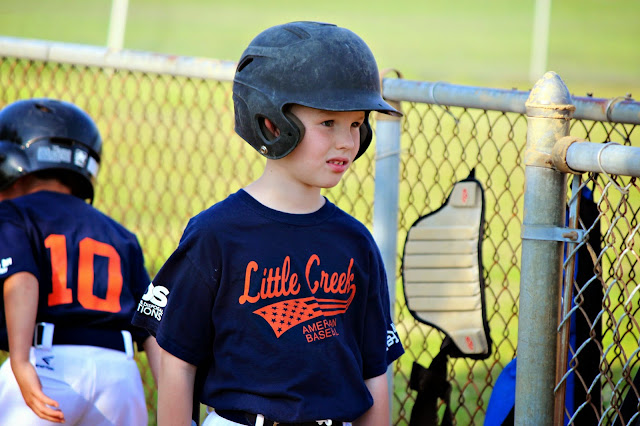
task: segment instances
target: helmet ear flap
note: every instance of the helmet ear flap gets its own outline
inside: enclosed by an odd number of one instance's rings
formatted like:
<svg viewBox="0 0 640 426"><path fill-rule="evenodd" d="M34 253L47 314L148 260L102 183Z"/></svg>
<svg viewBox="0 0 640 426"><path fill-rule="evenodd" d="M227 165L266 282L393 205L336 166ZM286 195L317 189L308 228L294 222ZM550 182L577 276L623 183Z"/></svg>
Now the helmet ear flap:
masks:
<svg viewBox="0 0 640 426"><path fill-rule="evenodd" d="M279 120L274 120L261 115L257 117L257 129L259 136L263 143L258 150L265 157L271 159L279 159L289 154L300 142L304 138L305 128L302 122L292 113L286 107L285 110L281 115ZM269 120L279 132L277 136L265 124L265 120Z"/></svg>
<svg viewBox="0 0 640 426"><path fill-rule="evenodd" d="M18 178L27 173L30 169L30 162L28 157L24 150L12 143L8 142L0 141L0 191L5 189L12 185Z"/></svg>
<svg viewBox="0 0 640 426"><path fill-rule="evenodd" d="M261 132L265 139L266 139L270 142L274 141L279 135L274 133L271 129L269 129L266 123L267 119L272 124L279 134L280 130L275 123L267 118L262 116L257 119L259 120L258 124ZM305 128L302 122L292 113L286 110L283 114L291 123L298 131L299 135L297 144L304 138Z"/></svg>
<svg viewBox="0 0 640 426"><path fill-rule="evenodd" d="M295 145L297 146L302 140L304 138L305 130L304 124L302 123L300 119L291 112L289 107L286 107L284 113L285 117L292 123L292 125L298 129L299 135L298 140Z"/></svg>
<svg viewBox="0 0 640 426"><path fill-rule="evenodd" d="M301 138L299 136L300 130L296 125L288 120L281 114L259 114L254 119L254 133L257 138L257 144L252 144L260 154L269 159L278 159L283 157L290 153L295 147ZM267 119L280 131L277 136L266 127L265 120Z"/></svg>
<svg viewBox="0 0 640 426"><path fill-rule="evenodd" d="M372 140L372 129L369 120L370 111L365 111L365 118L363 123L360 129L360 147L354 161L360 157L366 151Z"/></svg>

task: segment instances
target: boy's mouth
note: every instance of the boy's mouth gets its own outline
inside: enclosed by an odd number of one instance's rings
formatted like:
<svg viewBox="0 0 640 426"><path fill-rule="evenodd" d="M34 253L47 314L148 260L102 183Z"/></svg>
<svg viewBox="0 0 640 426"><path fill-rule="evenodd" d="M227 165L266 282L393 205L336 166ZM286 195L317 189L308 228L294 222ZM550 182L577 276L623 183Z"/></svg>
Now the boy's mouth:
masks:
<svg viewBox="0 0 640 426"><path fill-rule="evenodd" d="M328 163L333 164L339 165L341 166L346 164L346 161L333 160L329 160Z"/></svg>

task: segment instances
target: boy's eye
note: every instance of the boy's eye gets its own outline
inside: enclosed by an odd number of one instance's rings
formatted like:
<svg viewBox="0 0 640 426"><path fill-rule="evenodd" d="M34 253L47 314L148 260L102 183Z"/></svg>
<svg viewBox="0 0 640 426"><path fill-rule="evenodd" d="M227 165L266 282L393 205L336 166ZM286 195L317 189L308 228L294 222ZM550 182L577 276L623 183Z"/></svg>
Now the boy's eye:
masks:
<svg viewBox="0 0 640 426"><path fill-rule="evenodd" d="M357 128L361 127L362 123L363 122L353 122L352 125L352 127Z"/></svg>
<svg viewBox="0 0 640 426"><path fill-rule="evenodd" d="M334 123L334 121L332 120L326 120L321 123L322 125L328 127L332 127Z"/></svg>

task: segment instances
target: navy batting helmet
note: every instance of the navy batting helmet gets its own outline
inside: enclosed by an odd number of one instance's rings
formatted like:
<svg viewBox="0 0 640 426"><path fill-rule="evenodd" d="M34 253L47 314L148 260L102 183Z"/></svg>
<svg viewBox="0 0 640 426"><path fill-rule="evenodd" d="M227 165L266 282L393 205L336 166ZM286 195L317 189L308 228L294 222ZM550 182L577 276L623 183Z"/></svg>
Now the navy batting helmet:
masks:
<svg viewBox="0 0 640 426"><path fill-rule="evenodd" d="M292 104L332 111L366 111L366 117L361 130L361 143L356 158L363 154L371 142L372 132L368 119L368 111L377 111L398 116L402 115L381 97L379 73L374 56L364 41L350 30L331 24L312 22L294 22L267 29L254 38L242 55L236 70L233 87L236 132L266 158L277 159L286 156L298 145L304 133L301 123L287 111L287 106ZM280 131L279 137L273 137L264 131L264 118L274 123Z"/></svg>
<svg viewBox="0 0 640 426"><path fill-rule="evenodd" d="M0 190L5 189L22 176L37 172L48 171L62 178L71 177L64 182L69 181L74 195L84 199L93 199L94 193L93 184L98 171L102 146L102 140L96 125L89 115L71 103L50 99L20 100L8 105L0 111Z"/></svg>

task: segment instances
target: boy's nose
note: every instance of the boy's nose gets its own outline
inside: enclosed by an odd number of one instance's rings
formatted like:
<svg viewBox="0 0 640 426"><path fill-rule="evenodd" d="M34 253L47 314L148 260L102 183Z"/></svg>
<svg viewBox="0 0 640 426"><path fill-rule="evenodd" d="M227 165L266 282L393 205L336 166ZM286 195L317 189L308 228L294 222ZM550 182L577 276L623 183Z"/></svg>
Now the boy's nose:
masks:
<svg viewBox="0 0 640 426"><path fill-rule="evenodd" d="M352 131L355 130L351 128L347 131L341 132L337 139L336 144L338 148L345 149L352 149L359 140L360 136L360 129L354 129L357 131Z"/></svg>

